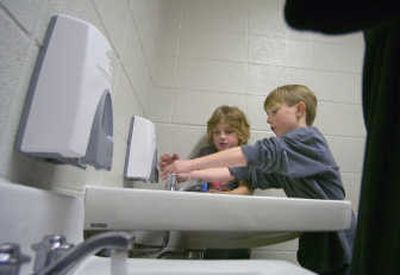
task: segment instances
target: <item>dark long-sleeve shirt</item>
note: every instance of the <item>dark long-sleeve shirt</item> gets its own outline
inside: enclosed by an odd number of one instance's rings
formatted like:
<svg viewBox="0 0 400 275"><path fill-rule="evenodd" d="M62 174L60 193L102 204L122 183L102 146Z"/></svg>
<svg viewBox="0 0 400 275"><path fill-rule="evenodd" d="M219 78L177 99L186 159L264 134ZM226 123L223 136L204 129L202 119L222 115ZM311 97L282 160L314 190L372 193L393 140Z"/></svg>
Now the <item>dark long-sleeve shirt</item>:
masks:
<svg viewBox="0 0 400 275"><path fill-rule="evenodd" d="M288 197L319 199L344 200L345 194L339 170L325 139L318 129L314 127L307 127L294 130L281 137L275 137L259 140L253 145L241 146L247 162L247 167L230 168L231 174L237 179L249 181L253 188L265 189L270 188L282 188ZM354 214L351 228L343 231L307 233L302 234L299 240L298 261L302 266L317 272L323 272L335 270L351 262L352 244L355 227Z"/></svg>

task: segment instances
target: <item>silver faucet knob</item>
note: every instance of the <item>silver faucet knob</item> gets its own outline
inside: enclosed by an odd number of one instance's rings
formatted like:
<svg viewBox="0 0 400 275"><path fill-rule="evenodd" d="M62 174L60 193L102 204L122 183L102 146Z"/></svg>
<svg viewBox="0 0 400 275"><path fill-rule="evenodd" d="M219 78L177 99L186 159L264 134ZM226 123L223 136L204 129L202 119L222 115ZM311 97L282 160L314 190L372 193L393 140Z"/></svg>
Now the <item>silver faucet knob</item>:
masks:
<svg viewBox="0 0 400 275"><path fill-rule="evenodd" d="M4 244L0 244L0 275L17 275L19 272L20 268L22 264L30 261L30 257L21 253L21 251L19 245L14 243L2 243Z"/></svg>
<svg viewBox="0 0 400 275"><path fill-rule="evenodd" d="M67 243L66 238L61 235L48 235L43 238L41 242L32 245L32 249L36 251L34 266L34 272L41 270L45 267L49 265L58 259L73 247L73 244Z"/></svg>
<svg viewBox="0 0 400 275"><path fill-rule="evenodd" d="M132 234L125 232L105 232L94 236L77 245L71 249L61 257L52 263L41 270L36 271L31 275L47 275L51 274L64 275L68 273L70 269L77 265L83 260L87 257L91 255L95 255L99 250L104 249L122 250L127 252L131 247L135 238Z"/></svg>

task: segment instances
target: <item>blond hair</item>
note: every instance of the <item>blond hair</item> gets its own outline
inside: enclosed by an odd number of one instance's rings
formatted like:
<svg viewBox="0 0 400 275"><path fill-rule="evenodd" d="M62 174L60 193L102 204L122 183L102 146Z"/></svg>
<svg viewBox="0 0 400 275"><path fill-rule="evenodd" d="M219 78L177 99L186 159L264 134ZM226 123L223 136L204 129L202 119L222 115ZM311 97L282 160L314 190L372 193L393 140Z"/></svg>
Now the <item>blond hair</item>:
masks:
<svg viewBox="0 0 400 275"><path fill-rule="evenodd" d="M242 145L247 143L250 136L250 126L245 115L239 108L234 106L223 105L215 109L207 123L207 134L209 143L212 144L213 142L213 131L217 126L217 124L221 123L225 123L231 127L236 134L238 138L238 145Z"/></svg>
<svg viewBox="0 0 400 275"><path fill-rule="evenodd" d="M315 95L307 86L303 85L295 84L290 85L286 85L278 87L269 93L264 102L264 110L266 111L277 104L285 103L289 106L292 106L300 102L304 102L306 109L306 125L311 126L315 120L317 108L317 99Z"/></svg>

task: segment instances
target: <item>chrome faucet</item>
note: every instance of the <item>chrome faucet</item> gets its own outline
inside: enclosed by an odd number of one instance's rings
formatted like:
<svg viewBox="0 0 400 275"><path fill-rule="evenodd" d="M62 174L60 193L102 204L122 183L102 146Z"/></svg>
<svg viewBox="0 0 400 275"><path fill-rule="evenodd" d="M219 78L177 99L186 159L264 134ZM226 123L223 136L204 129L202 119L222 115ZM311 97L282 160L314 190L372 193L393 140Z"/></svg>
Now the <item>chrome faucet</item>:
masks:
<svg viewBox="0 0 400 275"><path fill-rule="evenodd" d="M22 264L30 261L30 257L21 253L21 251L19 245L14 243L2 243L4 244L0 244L0 275L18 275L19 273L20 268Z"/></svg>
<svg viewBox="0 0 400 275"><path fill-rule="evenodd" d="M41 266L41 270L34 270L33 275L45 275L64 274L74 267L88 256L93 255L103 249L123 250L128 251L133 244L134 239L134 235L124 232L107 232L98 234L75 246L64 251L63 255L58 255L50 262L45 266ZM43 263L43 261L39 261L39 263Z"/></svg>
<svg viewBox="0 0 400 275"><path fill-rule="evenodd" d="M176 191L177 189L177 178L176 174L172 173L173 174L169 174L168 177L166 187L167 190Z"/></svg>

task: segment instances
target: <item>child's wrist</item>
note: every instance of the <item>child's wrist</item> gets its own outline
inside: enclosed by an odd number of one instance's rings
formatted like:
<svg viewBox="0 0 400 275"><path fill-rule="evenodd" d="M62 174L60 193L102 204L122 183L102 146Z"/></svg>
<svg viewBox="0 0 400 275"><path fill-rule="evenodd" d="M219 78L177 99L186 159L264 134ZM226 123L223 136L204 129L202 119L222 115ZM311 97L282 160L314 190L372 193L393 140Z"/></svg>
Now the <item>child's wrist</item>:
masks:
<svg viewBox="0 0 400 275"><path fill-rule="evenodd" d="M188 161L188 170L193 171L197 170L201 170L202 169L201 164L201 158L196 158L198 159L192 159Z"/></svg>

